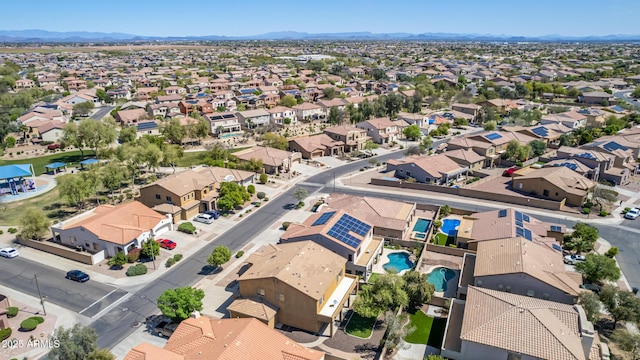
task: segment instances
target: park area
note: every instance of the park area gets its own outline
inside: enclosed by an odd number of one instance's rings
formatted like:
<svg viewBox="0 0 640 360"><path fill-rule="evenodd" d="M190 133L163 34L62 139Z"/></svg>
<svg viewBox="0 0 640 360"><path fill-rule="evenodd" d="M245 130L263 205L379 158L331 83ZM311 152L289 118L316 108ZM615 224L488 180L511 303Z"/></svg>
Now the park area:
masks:
<svg viewBox="0 0 640 360"><path fill-rule="evenodd" d="M84 158L83 158L80 151L76 151L62 152L50 155L28 159L14 160L0 160L0 166L6 165L25 164L33 164L34 175L38 176L46 172L45 166L57 162L66 164L67 168L77 166L79 162L94 156L94 152L89 150L84 150Z"/></svg>

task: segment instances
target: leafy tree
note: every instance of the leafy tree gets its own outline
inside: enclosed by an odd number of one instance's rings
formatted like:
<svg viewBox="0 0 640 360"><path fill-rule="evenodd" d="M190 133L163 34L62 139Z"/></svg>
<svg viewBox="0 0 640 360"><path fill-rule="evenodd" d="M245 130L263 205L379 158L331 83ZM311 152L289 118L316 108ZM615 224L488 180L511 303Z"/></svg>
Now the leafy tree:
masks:
<svg viewBox="0 0 640 360"><path fill-rule="evenodd" d="M640 87L636 87L631 94L634 98L640 98Z"/></svg>
<svg viewBox="0 0 640 360"><path fill-rule="evenodd" d="M323 88L323 93L324 99L328 100L332 100L333 98L337 97L337 92L335 88L333 87L328 87L324 89Z"/></svg>
<svg viewBox="0 0 640 360"><path fill-rule="evenodd" d="M109 259L108 261L108 265L112 267L122 268L122 266L126 264L128 260L124 252L117 252L117 254Z"/></svg>
<svg viewBox="0 0 640 360"><path fill-rule="evenodd" d="M545 151L547 146L545 142L540 140L534 140L529 143L529 145L533 153L535 156L539 156L543 155Z"/></svg>
<svg viewBox="0 0 640 360"><path fill-rule="evenodd" d="M111 161L101 168L101 181L104 187L111 191L112 195L115 190L119 189L126 175L126 171L121 164Z"/></svg>
<svg viewBox="0 0 640 360"><path fill-rule="evenodd" d="M595 227L591 225L584 223L579 222L574 225L574 230L572 234L571 233L571 238L581 238L588 243L592 245L590 246L592 247L583 249L582 251L590 251L595 243L599 237L599 230Z"/></svg>
<svg viewBox="0 0 640 360"><path fill-rule="evenodd" d="M596 294L591 291L582 291L579 295L579 302L585 311L587 318L590 322L595 323L600 317L600 313L601 303L599 298Z"/></svg>
<svg viewBox="0 0 640 360"><path fill-rule="evenodd" d="M497 123L493 120L489 120L491 121L486 121L483 125L483 129L486 131L495 131L497 127Z"/></svg>
<svg viewBox="0 0 640 360"><path fill-rule="evenodd" d="M255 195L256 190L255 186L251 184L247 186L247 191L248 193L253 195L254 193Z"/></svg>
<svg viewBox="0 0 640 360"><path fill-rule="evenodd" d="M605 252L605 256L610 257L608 258L613 258L618 255L619 251L617 247L611 247Z"/></svg>
<svg viewBox="0 0 640 360"><path fill-rule="evenodd" d="M288 142L285 137L271 132L266 132L262 137L263 145L265 146L274 148L282 150L285 150L289 147Z"/></svg>
<svg viewBox="0 0 640 360"><path fill-rule="evenodd" d="M82 207L83 202L94 193L92 186L93 184L81 176L68 174L57 177L59 195L66 200L68 205Z"/></svg>
<svg viewBox="0 0 640 360"><path fill-rule="evenodd" d="M528 160L532 153L532 151L531 146L527 144L528 145L519 146L517 150L516 151L515 158L519 161L524 161Z"/></svg>
<svg viewBox="0 0 640 360"><path fill-rule="evenodd" d="M222 197L218 199L217 203L217 207L221 210L226 212L234 209L235 208L235 204L234 200L229 197Z"/></svg>
<svg viewBox="0 0 640 360"><path fill-rule="evenodd" d="M135 141L137 136L137 130L135 126L124 127L119 133L118 136L118 141L121 143L130 143Z"/></svg>
<svg viewBox="0 0 640 360"><path fill-rule="evenodd" d="M610 206L618 201L618 194L616 191L606 188L599 184L594 187L593 192L592 201L599 205L601 211L606 207Z"/></svg>
<svg viewBox="0 0 640 360"><path fill-rule="evenodd" d="M414 140L419 139L422 135L422 133L420 129L416 124L412 124L404 129L403 132L404 136L408 139L413 141Z"/></svg>
<svg viewBox="0 0 640 360"><path fill-rule="evenodd" d="M21 216L19 220L21 230L20 234L22 238L38 240L47 233L50 227L51 223L50 221L42 210L38 208L27 208Z"/></svg>
<svg viewBox="0 0 640 360"><path fill-rule="evenodd" d="M291 108L292 107L298 104L295 97L291 95L285 95L280 101L280 105Z"/></svg>
<svg viewBox="0 0 640 360"><path fill-rule="evenodd" d="M468 124L468 120L467 120L463 118L455 118L453 125L457 127L461 127L469 125Z"/></svg>
<svg viewBox="0 0 640 360"><path fill-rule="evenodd" d="M358 293L353 305L354 311L364 317L378 317L384 311L390 309L394 309L401 305L406 306L409 300L408 296L405 290L405 284L404 279L396 274L383 274L376 278L372 285L363 285Z"/></svg>
<svg viewBox="0 0 640 360"><path fill-rule="evenodd" d="M17 141L15 137L11 136L7 136L5 139L5 141L7 148L14 148L16 144Z"/></svg>
<svg viewBox="0 0 640 360"><path fill-rule="evenodd" d="M366 141L364 145L364 150L371 150L376 149L380 146L372 140L370 139Z"/></svg>
<svg viewBox="0 0 640 360"><path fill-rule="evenodd" d="M385 313L386 335L384 338L384 344L387 348L387 353L392 353L398 346L406 335L411 333L416 330L414 327L406 326L404 322L399 316L392 312Z"/></svg>
<svg viewBox="0 0 640 360"><path fill-rule="evenodd" d="M268 180L268 176L267 175L263 173L264 174L260 174L259 180L261 184L266 184Z"/></svg>
<svg viewBox="0 0 640 360"><path fill-rule="evenodd" d="M209 121L198 115L188 126L185 130L188 131L190 137L196 138L200 141L202 139L207 137L211 131L211 125Z"/></svg>
<svg viewBox="0 0 640 360"><path fill-rule="evenodd" d="M66 329L63 327L58 327L54 332L50 340L55 341L59 341L59 346L52 348L47 357L52 360L112 360L116 358L105 349L99 349L97 346L97 335L94 329L80 324L75 324L72 328Z"/></svg>
<svg viewBox="0 0 640 360"><path fill-rule="evenodd" d="M520 143L516 140L510 140L507 144L506 150L505 151L505 155L507 159L513 159L515 158L519 148L520 148Z"/></svg>
<svg viewBox="0 0 640 360"><path fill-rule="evenodd" d="M162 159L161 164L164 166L169 166L173 168L173 172L175 173L175 167L177 163L184 155L184 151L182 147L176 144L167 145L163 146L162 151Z"/></svg>
<svg viewBox="0 0 640 360"><path fill-rule="evenodd" d="M84 158L84 152L83 148L85 144L84 143L84 139L80 133L78 127L74 122L70 122L63 127L63 134L62 141L66 147L69 145L74 146L80 150L81 154L81 158Z"/></svg>
<svg viewBox="0 0 640 360"><path fill-rule="evenodd" d="M297 187L294 191L293 194L294 198L296 198L299 202L304 200L304 199L308 197L309 193L308 192L305 188L301 187Z"/></svg>
<svg viewBox="0 0 640 360"><path fill-rule="evenodd" d="M329 112L327 119L330 124L341 124L343 119L343 115L339 109L335 106L331 106L333 107L330 107Z"/></svg>
<svg viewBox="0 0 640 360"><path fill-rule="evenodd" d="M180 121L177 119L173 119L167 123L162 130L163 135L173 144L180 144L186 135L186 131L185 127L181 125Z"/></svg>
<svg viewBox="0 0 640 360"><path fill-rule="evenodd" d="M637 298L633 292L622 290L613 285L607 284L601 288L600 299L607 311L614 319L613 329L615 329L618 322L621 321L629 321L636 322L640 321L640 298Z"/></svg>
<svg viewBox="0 0 640 360"><path fill-rule="evenodd" d="M78 130L79 134L82 138L84 145L93 150L97 154L99 148L107 146L115 141L117 134L115 127L115 120L109 117L101 121L97 121L90 119L86 119L81 121L78 126Z"/></svg>
<svg viewBox="0 0 640 360"><path fill-rule="evenodd" d="M432 138L428 135L423 137L419 145L422 150L423 153L427 151L431 150L433 143Z"/></svg>
<svg viewBox="0 0 640 360"><path fill-rule="evenodd" d="M97 90L96 88L96 97L102 102L106 103L110 103L112 100L111 98L104 89L102 89L98 88Z"/></svg>
<svg viewBox="0 0 640 360"><path fill-rule="evenodd" d="M75 104L72 108L74 114L80 116L88 116L94 108L94 104L93 103L89 101L79 103Z"/></svg>
<svg viewBox="0 0 640 360"><path fill-rule="evenodd" d="M376 81L388 79L384 70L379 68L377 68L372 70L372 76Z"/></svg>
<svg viewBox="0 0 640 360"><path fill-rule="evenodd" d="M158 309L166 316L177 322L184 320L190 317L194 311L201 311L203 307L202 301L205 295L203 290L190 287L182 287L184 288L169 289L165 290L160 296L157 301Z"/></svg>
<svg viewBox="0 0 640 360"><path fill-rule="evenodd" d="M615 260L604 255L590 253L586 255L585 261L579 262L575 265L576 270L582 274L589 282L599 282L603 280L616 281L620 278L621 274L620 270L617 265Z"/></svg>
<svg viewBox="0 0 640 360"><path fill-rule="evenodd" d="M221 266L230 260L231 256L231 252L229 248L225 246L219 245L221 246L216 246L212 252L207 259L207 263L212 266L217 267Z"/></svg>
<svg viewBox="0 0 640 360"><path fill-rule="evenodd" d="M631 332L626 329L615 329L611 335L611 340L617 344L619 348L631 354L631 358L636 359L640 348L640 333Z"/></svg>
<svg viewBox="0 0 640 360"><path fill-rule="evenodd" d="M141 252L145 257L150 258L154 258L160 255L160 247L158 242L150 238L143 242Z"/></svg>
<svg viewBox="0 0 640 360"><path fill-rule="evenodd" d="M408 297L408 307L409 311L420 307L424 303L429 301L435 290L433 285L428 282L426 274L422 274L414 270L406 271L402 277L405 283L404 289Z"/></svg>
<svg viewBox="0 0 640 360"><path fill-rule="evenodd" d="M241 161L238 165L238 169L247 170L245 171L261 172L263 168L264 165L262 159L257 159L253 158L248 161Z"/></svg>

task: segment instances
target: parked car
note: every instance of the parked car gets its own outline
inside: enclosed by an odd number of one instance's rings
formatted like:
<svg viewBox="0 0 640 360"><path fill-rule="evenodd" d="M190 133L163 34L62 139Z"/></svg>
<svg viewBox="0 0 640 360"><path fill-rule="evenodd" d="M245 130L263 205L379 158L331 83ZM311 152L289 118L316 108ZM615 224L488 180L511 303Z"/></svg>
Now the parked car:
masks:
<svg viewBox="0 0 640 360"><path fill-rule="evenodd" d="M55 143L53 144L49 144L47 147L48 150L55 150L60 148L60 144Z"/></svg>
<svg viewBox="0 0 640 360"><path fill-rule="evenodd" d="M564 256L564 263L571 265L575 265L578 262L584 261L585 260L585 256L581 255L573 254L572 255L568 255Z"/></svg>
<svg viewBox="0 0 640 360"><path fill-rule="evenodd" d="M168 239L158 239L157 242L158 242L160 247L163 248L170 250L171 250L175 249L177 245L178 244L173 241Z"/></svg>
<svg viewBox="0 0 640 360"><path fill-rule="evenodd" d="M170 337L174 332L179 324L173 322L169 319L168 318L160 317L160 321L154 328L155 332L160 336L163 337Z"/></svg>
<svg viewBox="0 0 640 360"><path fill-rule="evenodd" d="M207 224L211 224L214 220L214 218L212 215L204 213L205 214L198 214L194 219L194 221L203 223Z"/></svg>
<svg viewBox="0 0 640 360"><path fill-rule="evenodd" d="M631 209L625 213L624 218L634 220L640 216L640 209L638 208L633 208Z"/></svg>
<svg viewBox="0 0 640 360"><path fill-rule="evenodd" d="M18 252L16 249L9 247L5 248L0 249L0 256L8 258L14 258L18 256Z"/></svg>
<svg viewBox="0 0 640 360"><path fill-rule="evenodd" d="M220 215L220 213L215 210L209 210L211 211L207 211L203 214L211 215L215 221L216 220L219 219Z"/></svg>
<svg viewBox="0 0 640 360"><path fill-rule="evenodd" d="M72 270L67 272L66 277L66 278L74 281L81 282L81 283L86 282L90 279L89 275L79 270Z"/></svg>
<svg viewBox="0 0 640 360"><path fill-rule="evenodd" d="M517 166L513 166L507 169L503 172L502 176L509 177L513 177L513 173L521 168Z"/></svg>
<svg viewBox="0 0 640 360"><path fill-rule="evenodd" d="M598 285L592 284L584 284L579 286L579 287L587 290L589 290L595 293L595 294L599 294L600 292L600 288Z"/></svg>

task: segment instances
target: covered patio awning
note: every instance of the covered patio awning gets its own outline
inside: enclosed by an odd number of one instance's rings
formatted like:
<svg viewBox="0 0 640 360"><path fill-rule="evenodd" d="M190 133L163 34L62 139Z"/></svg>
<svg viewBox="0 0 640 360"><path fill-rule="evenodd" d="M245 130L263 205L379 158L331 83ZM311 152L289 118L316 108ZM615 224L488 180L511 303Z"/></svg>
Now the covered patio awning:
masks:
<svg viewBox="0 0 640 360"><path fill-rule="evenodd" d="M79 163L80 164L84 166L85 165L89 165L94 164L99 162L98 160L94 158L92 158L84 160Z"/></svg>
<svg viewBox="0 0 640 360"><path fill-rule="evenodd" d="M57 169L66 167L66 164L61 162L56 162L49 164L45 166L45 169L50 169L55 170Z"/></svg>

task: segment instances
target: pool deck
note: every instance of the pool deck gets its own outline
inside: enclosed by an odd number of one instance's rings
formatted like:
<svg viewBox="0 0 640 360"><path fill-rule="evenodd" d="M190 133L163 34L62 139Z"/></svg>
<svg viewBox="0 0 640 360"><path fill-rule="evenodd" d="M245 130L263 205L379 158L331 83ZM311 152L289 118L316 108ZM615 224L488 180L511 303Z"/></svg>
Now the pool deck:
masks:
<svg viewBox="0 0 640 360"><path fill-rule="evenodd" d="M435 215L435 212L430 210L424 210L416 209L413 219L410 224L409 229L412 230L407 232L409 238L420 241L426 241L426 236L423 238L417 238L413 235L418 232L413 230L418 220L421 219L429 220L430 222L429 228L433 223ZM424 233L424 234L428 233L429 229Z"/></svg>
<svg viewBox="0 0 640 360"><path fill-rule="evenodd" d="M393 253L406 253L410 255L412 254L409 251L405 250L397 250L384 248L383 250L382 257L381 255L379 262L373 265L372 272L374 273L385 274L387 273L383 266L389 262L389 258L386 256ZM403 270L398 273L400 275L404 274L407 270Z"/></svg>

